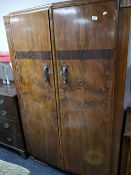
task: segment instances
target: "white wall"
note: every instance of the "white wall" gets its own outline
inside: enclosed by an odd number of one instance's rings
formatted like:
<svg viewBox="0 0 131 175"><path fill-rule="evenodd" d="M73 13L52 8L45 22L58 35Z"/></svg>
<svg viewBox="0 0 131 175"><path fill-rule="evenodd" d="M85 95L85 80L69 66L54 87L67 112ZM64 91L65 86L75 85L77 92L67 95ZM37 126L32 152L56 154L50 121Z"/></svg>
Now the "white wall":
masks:
<svg viewBox="0 0 131 175"><path fill-rule="evenodd" d="M127 70L126 85L125 100L125 108L131 106L131 18L130 21L130 29L129 42L128 51L128 55Z"/></svg>

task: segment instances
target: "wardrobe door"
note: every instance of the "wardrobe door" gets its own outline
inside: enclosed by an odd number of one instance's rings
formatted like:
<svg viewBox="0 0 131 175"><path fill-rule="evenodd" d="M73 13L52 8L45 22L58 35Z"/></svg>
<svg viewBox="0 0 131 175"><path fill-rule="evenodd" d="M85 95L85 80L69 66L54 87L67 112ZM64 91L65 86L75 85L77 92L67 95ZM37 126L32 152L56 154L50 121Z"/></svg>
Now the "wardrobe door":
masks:
<svg viewBox="0 0 131 175"><path fill-rule="evenodd" d="M22 120L24 128L26 139L27 149L29 153L38 159L43 161L54 165L59 166L60 160L59 146L58 129L57 118L56 103L55 94L54 79L52 61L52 57L50 37L49 24L48 13L48 9L44 10L40 10L25 12L15 15L15 14L10 17L10 24L12 36L12 41L14 46L14 50L13 61L15 65L15 74L18 93L20 97L21 110L22 114Z"/></svg>
<svg viewBox="0 0 131 175"><path fill-rule="evenodd" d="M58 73L59 94L61 123L61 129L63 154L65 170L79 174L87 175L109 175L110 170L112 135L113 113L113 107L114 75L115 69L114 65L115 61L115 30L116 26L115 9L115 1L105 2L68 7L58 8L53 10L56 54Z"/></svg>

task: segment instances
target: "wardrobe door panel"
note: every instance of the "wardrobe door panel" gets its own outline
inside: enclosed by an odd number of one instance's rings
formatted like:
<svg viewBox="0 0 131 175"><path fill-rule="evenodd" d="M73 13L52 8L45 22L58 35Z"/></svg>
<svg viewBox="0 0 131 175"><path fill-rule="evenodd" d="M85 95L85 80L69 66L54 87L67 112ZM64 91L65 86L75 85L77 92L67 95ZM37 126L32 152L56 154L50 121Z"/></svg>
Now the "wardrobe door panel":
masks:
<svg viewBox="0 0 131 175"><path fill-rule="evenodd" d="M16 84L18 84L18 90L20 97L20 104L22 103L21 109L24 113L22 117L26 139L27 149L30 154L43 161L51 164L59 166L60 161L58 129L57 120L56 102L55 95L54 79L52 61L52 56L50 38L49 23L48 14L48 10L35 10L32 12L25 13L10 17L10 24L11 28L14 47L14 60L16 68L15 70L16 78Z"/></svg>
<svg viewBox="0 0 131 175"><path fill-rule="evenodd" d="M114 75L115 49L115 8L115 4L112 0L111 2L107 2L67 7L59 8L53 10L56 53L58 76L60 108L62 144L65 169L78 174L101 175L108 175L110 171L111 149L112 134L113 112L112 104L113 104Z"/></svg>

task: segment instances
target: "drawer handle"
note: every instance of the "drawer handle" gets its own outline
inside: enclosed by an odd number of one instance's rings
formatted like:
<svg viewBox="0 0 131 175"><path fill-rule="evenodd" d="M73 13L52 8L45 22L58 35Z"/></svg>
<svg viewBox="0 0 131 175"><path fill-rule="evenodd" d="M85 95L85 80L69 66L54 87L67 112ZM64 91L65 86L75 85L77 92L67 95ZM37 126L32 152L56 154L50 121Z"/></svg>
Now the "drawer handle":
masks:
<svg viewBox="0 0 131 175"><path fill-rule="evenodd" d="M2 99L0 99L0 105L3 105L4 104L4 100Z"/></svg>
<svg viewBox="0 0 131 175"><path fill-rule="evenodd" d="M7 114L7 112L5 111L1 111L0 114L2 116L6 116Z"/></svg>
<svg viewBox="0 0 131 175"><path fill-rule="evenodd" d="M4 123L4 128L8 129L9 127L10 129L10 125L8 123Z"/></svg>
<svg viewBox="0 0 131 175"><path fill-rule="evenodd" d="M10 142L12 141L12 138L7 138L7 141Z"/></svg>

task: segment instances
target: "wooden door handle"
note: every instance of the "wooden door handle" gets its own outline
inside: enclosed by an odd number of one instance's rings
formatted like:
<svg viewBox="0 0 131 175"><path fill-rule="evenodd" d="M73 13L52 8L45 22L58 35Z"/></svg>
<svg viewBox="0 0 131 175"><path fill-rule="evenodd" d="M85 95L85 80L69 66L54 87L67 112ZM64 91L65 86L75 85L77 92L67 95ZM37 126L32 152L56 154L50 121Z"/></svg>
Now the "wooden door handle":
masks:
<svg viewBox="0 0 131 175"><path fill-rule="evenodd" d="M49 68L48 64L44 64L44 81L47 82L49 81Z"/></svg>
<svg viewBox="0 0 131 175"><path fill-rule="evenodd" d="M64 77L63 78L63 84L65 85L69 82L66 80L68 80L67 76L68 72L68 66L67 65L63 65L60 71L60 76Z"/></svg>

